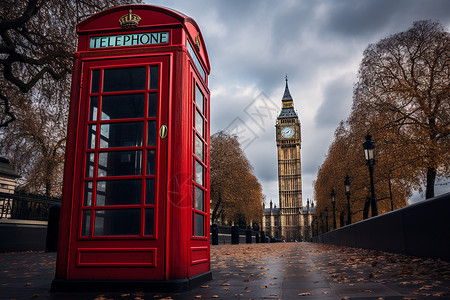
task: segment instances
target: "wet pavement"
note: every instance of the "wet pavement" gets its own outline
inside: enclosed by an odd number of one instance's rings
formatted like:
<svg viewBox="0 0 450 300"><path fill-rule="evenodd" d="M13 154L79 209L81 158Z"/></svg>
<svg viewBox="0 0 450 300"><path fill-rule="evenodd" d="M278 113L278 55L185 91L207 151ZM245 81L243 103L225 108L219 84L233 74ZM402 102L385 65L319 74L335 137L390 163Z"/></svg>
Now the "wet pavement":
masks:
<svg viewBox="0 0 450 300"><path fill-rule="evenodd" d="M112 299L212 299L380 299L428 299L433 298L450 299L450 264L439 260L411 257L377 251L310 243L279 243L275 244L227 245L211 246L211 267L213 274L213 280L188 292L180 293L153 293L136 290L119 293L104 292L74 293L50 293L50 284L54 277L56 254L38 252L4 253L0 254L0 299L95 299L99 300Z"/></svg>

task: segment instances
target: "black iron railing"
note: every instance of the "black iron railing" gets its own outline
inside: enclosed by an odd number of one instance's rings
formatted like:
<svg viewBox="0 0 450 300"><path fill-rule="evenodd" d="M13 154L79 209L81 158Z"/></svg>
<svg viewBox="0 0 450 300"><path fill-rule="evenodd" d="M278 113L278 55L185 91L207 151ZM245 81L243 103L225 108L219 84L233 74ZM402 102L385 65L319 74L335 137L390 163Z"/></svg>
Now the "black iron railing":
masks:
<svg viewBox="0 0 450 300"><path fill-rule="evenodd" d="M0 192L0 218L28 220L38 220L47 221L49 208L52 204L62 202L59 198L48 197L39 195L29 194L21 192L16 192L13 194Z"/></svg>

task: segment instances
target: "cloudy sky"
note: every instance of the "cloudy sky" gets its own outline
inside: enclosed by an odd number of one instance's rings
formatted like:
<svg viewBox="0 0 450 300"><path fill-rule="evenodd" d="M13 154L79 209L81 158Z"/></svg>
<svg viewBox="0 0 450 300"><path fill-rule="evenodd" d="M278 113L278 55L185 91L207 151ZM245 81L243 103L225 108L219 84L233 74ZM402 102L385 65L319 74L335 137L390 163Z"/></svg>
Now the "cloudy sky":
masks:
<svg viewBox="0 0 450 300"><path fill-rule="evenodd" d="M271 198L278 205L277 160L275 137L275 121L280 108L285 83L284 78L288 73L290 91L302 126L302 155L303 201L314 196L313 181L332 141L334 131L340 121L348 116L352 101L352 91L362 54L367 45L397 32L407 30L414 21L428 19L437 20L450 29L450 0L281 0L276 1L264 0L214 0L145 0L147 4L163 6L175 9L195 19L200 26L208 51L212 70L209 83L211 94L211 133L226 130L237 134L254 169L255 174L261 183L268 202Z"/></svg>

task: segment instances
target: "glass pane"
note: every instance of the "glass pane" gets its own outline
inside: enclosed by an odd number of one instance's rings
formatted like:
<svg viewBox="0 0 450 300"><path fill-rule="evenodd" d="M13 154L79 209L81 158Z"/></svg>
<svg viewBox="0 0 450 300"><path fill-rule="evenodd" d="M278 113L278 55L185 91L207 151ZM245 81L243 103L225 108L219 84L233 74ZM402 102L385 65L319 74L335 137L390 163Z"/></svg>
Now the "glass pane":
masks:
<svg viewBox="0 0 450 300"><path fill-rule="evenodd" d="M98 102L98 97L91 97L90 102L90 108L89 117L89 121L95 121L97 120Z"/></svg>
<svg viewBox="0 0 450 300"><path fill-rule="evenodd" d="M91 93L98 93L99 89L99 82L100 74L100 70L95 70L93 71L92 72L91 89Z"/></svg>
<svg viewBox="0 0 450 300"><path fill-rule="evenodd" d="M157 89L158 87L158 66L150 66L150 80L149 85L150 89Z"/></svg>
<svg viewBox="0 0 450 300"><path fill-rule="evenodd" d="M147 175L151 175L155 174L155 150L152 149L147 151L147 167L146 169Z"/></svg>
<svg viewBox="0 0 450 300"><path fill-rule="evenodd" d="M103 92L123 91L136 90L145 90L146 68L144 67L130 67L132 68L108 69L104 70L103 88Z"/></svg>
<svg viewBox="0 0 450 300"><path fill-rule="evenodd" d="M94 162L95 154L93 153L87 153L86 158L86 172L85 176L88 177L93 177L94 173Z"/></svg>
<svg viewBox="0 0 450 300"><path fill-rule="evenodd" d="M196 186L194 186L194 200L195 198L194 204L194 208L197 210L204 211L203 191L202 189Z"/></svg>
<svg viewBox="0 0 450 300"><path fill-rule="evenodd" d="M149 121L148 124L147 145L150 146L156 145L156 121Z"/></svg>
<svg viewBox="0 0 450 300"><path fill-rule="evenodd" d="M203 156L204 152L203 141L197 136L199 135L195 135L195 155L203 161L204 161L204 157Z"/></svg>
<svg viewBox="0 0 450 300"><path fill-rule="evenodd" d="M201 185L203 185L203 167L199 162L195 160L195 181Z"/></svg>
<svg viewBox="0 0 450 300"><path fill-rule="evenodd" d="M91 206L92 202L93 184L92 182L85 182L84 200L84 206Z"/></svg>
<svg viewBox="0 0 450 300"><path fill-rule="evenodd" d="M83 210L82 223L82 229L81 236L89 236L90 229L91 211L89 210L85 210L84 212Z"/></svg>
<svg viewBox="0 0 450 300"><path fill-rule="evenodd" d="M97 181L96 202L96 206L109 205L126 205L141 204L141 180L115 180L111 181Z"/></svg>
<svg viewBox="0 0 450 300"><path fill-rule="evenodd" d="M195 127L198 133L203 136L203 118L196 109L195 112Z"/></svg>
<svg viewBox="0 0 450 300"><path fill-rule="evenodd" d="M95 215L94 236L119 235L140 235L140 209L128 209L126 210L96 210Z"/></svg>
<svg viewBox="0 0 450 300"><path fill-rule="evenodd" d="M157 93L149 93L149 100L148 113L148 117L156 117L157 115Z"/></svg>
<svg viewBox="0 0 450 300"><path fill-rule="evenodd" d="M204 216L200 214L196 213L194 213L195 217L195 236L204 236Z"/></svg>
<svg viewBox="0 0 450 300"><path fill-rule="evenodd" d="M143 134L143 122L130 122L128 123L124 123L102 124L100 127L100 148L125 147L135 147L142 146Z"/></svg>
<svg viewBox="0 0 450 300"><path fill-rule="evenodd" d="M153 235L154 227L154 210L152 209L145 209L145 228L144 235Z"/></svg>
<svg viewBox="0 0 450 300"><path fill-rule="evenodd" d="M118 151L116 152L100 152L98 158L98 177L109 176L134 175L141 175L142 165L142 151Z"/></svg>
<svg viewBox="0 0 450 300"><path fill-rule="evenodd" d="M195 101L201 112L203 113L203 102L204 96L200 89L199 88L197 84L196 83L195 97Z"/></svg>
<svg viewBox="0 0 450 300"><path fill-rule="evenodd" d="M95 148L96 130L96 125L89 125L88 128L87 149L93 149Z"/></svg>
<svg viewBox="0 0 450 300"><path fill-rule="evenodd" d="M153 179L147 179L146 182L146 189L145 204L154 204L155 192L155 180Z"/></svg>
<svg viewBox="0 0 450 300"><path fill-rule="evenodd" d="M124 95L102 96L102 109L101 120L121 119L132 118L137 118L144 117L145 94L135 94L131 95Z"/></svg>

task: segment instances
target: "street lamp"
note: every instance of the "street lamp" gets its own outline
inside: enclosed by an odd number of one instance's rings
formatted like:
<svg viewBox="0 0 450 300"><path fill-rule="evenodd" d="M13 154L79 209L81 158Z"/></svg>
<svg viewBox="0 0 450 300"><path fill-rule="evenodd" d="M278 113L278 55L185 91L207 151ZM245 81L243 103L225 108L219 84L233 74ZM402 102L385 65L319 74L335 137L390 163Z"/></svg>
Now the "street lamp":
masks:
<svg viewBox="0 0 450 300"><path fill-rule="evenodd" d="M378 215L377 202L377 200L375 194L375 190L373 176L373 166L375 163L375 141L371 140L372 136L368 133L365 138L366 139L363 143L363 145L365 156L366 161L369 168L371 187L371 199L372 213L372 217Z"/></svg>
<svg viewBox="0 0 450 300"><path fill-rule="evenodd" d="M352 216L350 205L350 186L351 182L349 177L350 176L346 175L344 183L345 187L345 193L347 197L347 215L348 213L347 223L348 225L352 223L351 214Z"/></svg>
<svg viewBox="0 0 450 300"><path fill-rule="evenodd" d="M326 226L326 232L330 231L329 230L328 223L328 207L325 207L325 212Z"/></svg>
<svg viewBox="0 0 450 300"><path fill-rule="evenodd" d="M336 201L335 200L335 192L333 188L330 194L331 198L331 202L333 206L333 226L335 230L337 227L336 222L335 205Z"/></svg>

